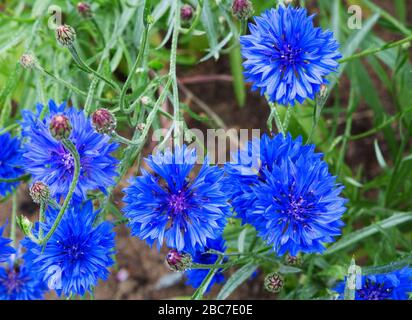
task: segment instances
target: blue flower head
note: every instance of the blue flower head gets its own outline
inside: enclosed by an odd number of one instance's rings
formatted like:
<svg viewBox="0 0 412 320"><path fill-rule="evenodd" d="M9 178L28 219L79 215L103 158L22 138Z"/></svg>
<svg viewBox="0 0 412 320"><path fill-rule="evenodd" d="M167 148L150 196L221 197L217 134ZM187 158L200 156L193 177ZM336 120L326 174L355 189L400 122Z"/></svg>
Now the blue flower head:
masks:
<svg viewBox="0 0 412 320"><path fill-rule="evenodd" d="M336 72L339 65L337 61L341 56L338 50L339 45L334 38L332 32L323 30L313 25L313 16L308 16L305 8L295 8L291 6L285 7L281 5L276 9L269 9L260 16L255 18L255 24L249 23L250 35L241 36L240 40L244 61L245 75L247 80L253 84L252 89L267 95L270 101L285 105L294 105L296 100L301 104L306 98L314 99L316 93L320 90L320 86L326 83L325 76L332 72Z"/></svg>
<svg viewBox="0 0 412 320"><path fill-rule="evenodd" d="M214 254L204 253L211 249L222 252L225 252L226 248L224 239L220 236L218 239L212 240L208 240L206 248L202 251L198 251L193 254L192 258L194 263L203 264L209 264L213 265L218 259L218 255ZM186 284L190 285L194 288L198 288L206 277L210 270L206 269L193 269L185 272L187 279ZM207 288L205 293L209 292L213 285L216 283L218 284L224 282L224 276L220 268L219 271L215 274Z"/></svg>
<svg viewBox="0 0 412 320"><path fill-rule="evenodd" d="M2 237L3 231L4 231L4 227L0 227L0 262L4 262L7 261L12 254L15 253L15 250L10 246L11 240L7 238Z"/></svg>
<svg viewBox="0 0 412 320"><path fill-rule="evenodd" d="M31 258L33 268L43 275L45 281L52 284L53 289L60 295L62 294L67 297L74 295L84 295L87 291L91 292L92 288L97 285L99 279L107 280L109 273L108 268L114 264L112 256L115 252L115 237L112 224L108 222L94 223L99 211L93 212L93 206L90 200L81 205L77 204L69 209L64 215L58 227L44 248L25 238L23 245L28 249L26 254ZM43 227L44 233L49 231L57 215L57 210L49 209L46 216L46 222Z"/></svg>
<svg viewBox="0 0 412 320"><path fill-rule="evenodd" d="M314 145L303 145L301 137L293 140L289 133L285 138L281 133L272 138L266 135L249 143L247 150L240 151L234 158L233 162L226 165L226 170L235 186L235 193L233 203L235 212L242 218L244 223L248 223L254 226L262 238L281 256L287 252L294 256L299 252L312 253L325 251L323 243L333 242L335 236L340 235L343 224L341 218L346 209L344 205L346 200L338 196L344 188L336 183L336 178L329 173L327 163L322 160L322 154L314 152Z"/></svg>
<svg viewBox="0 0 412 320"><path fill-rule="evenodd" d="M22 155L20 145L20 141L16 138L11 137L10 133L0 134L0 196L5 196L14 189L18 186L19 182L1 182L1 179L14 179L22 176L24 172L21 168L21 157Z"/></svg>
<svg viewBox="0 0 412 320"><path fill-rule="evenodd" d="M0 267L0 300L36 300L43 299L44 294L48 289L41 276L31 267L27 254L21 255L19 252L9 257L8 261Z"/></svg>
<svg viewBox="0 0 412 320"><path fill-rule="evenodd" d="M111 154L117 149L118 144L109 142L110 137L96 132L93 128L90 119L86 117L84 113L74 108L66 108L65 102L58 107L51 99L48 106L50 111L43 120L39 120L37 115L28 111L24 112L22 121L23 135L28 139L24 147L24 165L26 170L32 174L33 180L45 182L50 188L51 193L59 199L67 194L74 174L74 159L61 142L53 138L49 131L49 124L54 115L61 114L67 116L71 122L72 128L70 139L76 147L80 156L81 168L80 177L74 193L74 199L78 201L85 200L88 191L99 189L103 192L109 187L115 184L117 160ZM44 107L37 105L37 114Z"/></svg>
<svg viewBox="0 0 412 320"><path fill-rule="evenodd" d="M165 239L167 247L190 252L203 249L207 244L207 239L215 239L223 232L227 219L230 214L230 208L226 191L227 187L223 170L216 166L209 166L207 157L196 176L194 172L197 158L196 150L184 147L176 147L174 154L169 149L164 152L159 152L145 160L147 164L152 170L153 174L142 169L142 175L133 179L130 186L124 190L125 196L123 201L127 204L124 209L126 219L130 219L129 224L132 234L147 242L151 246L156 242L159 249Z"/></svg>
<svg viewBox="0 0 412 320"><path fill-rule="evenodd" d="M360 284L355 291L355 300L409 300L409 294L412 293L412 269L408 267L390 273L382 274L367 275L361 276ZM343 299L346 279L339 283L334 289L339 295L339 299Z"/></svg>

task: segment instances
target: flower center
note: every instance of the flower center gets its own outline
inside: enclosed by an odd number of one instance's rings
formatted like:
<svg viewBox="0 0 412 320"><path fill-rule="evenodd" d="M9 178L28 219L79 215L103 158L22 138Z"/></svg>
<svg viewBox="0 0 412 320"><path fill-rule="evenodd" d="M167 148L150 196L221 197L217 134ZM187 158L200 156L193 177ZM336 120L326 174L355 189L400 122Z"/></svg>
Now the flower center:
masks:
<svg viewBox="0 0 412 320"><path fill-rule="evenodd" d="M77 243L73 243L69 244L64 244L62 245L64 253L67 255L68 259L72 261L76 261L82 258L84 255L85 254L84 249L82 245Z"/></svg>
<svg viewBox="0 0 412 320"><path fill-rule="evenodd" d="M284 44L281 48L276 45L273 46L276 52L276 55L272 58L276 59L276 58L281 60L282 70L286 69L286 67L290 65L294 65L300 61L301 54L303 50L300 48L295 48L293 47L289 44Z"/></svg>
<svg viewBox="0 0 412 320"><path fill-rule="evenodd" d="M359 297L363 299L364 300L384 300L389 298L392 292L393 288L389 287L385 287L384 283L373 283L369 280L366 280L365 284L362 289L357 290Z"/></svg>
<svg viewBox="0 0 412 320"><path fill-rule="evenodd" d="M290 193L289 196L290 201L289 206L285 211L286 214L291 218L296 221L303 221L305 218L305 213L307 209L304 205L305 204L305 200L300 196L299 198L295 199L294 198Z"/></svg>
<svg viewBox="0 0 412 320"><path fill-rule="evenodd" d="M169 196L168 203L169 208L173 215L176 215L181 213L187 208L186 201L184 193L185 192L179 191L178 194L172 194Z"/></svg>
<svg viewBox="0 0 412 320"><path fill-rule="evenodd" d="M6 288L8 295L21 291L22 288L24 284L24 280L20 278L19 271L14 269L11 269L7 271L7 278L2 280L1 281L5 288Z"/></svg>
<svg viewBox="0 0 412 320"><path fill-rule="evenodd" d="M63 153L61 160L64 166L67 170L72 170L74 167L74 160L72 156L69 152L64 152L66 153Z"/></svg>

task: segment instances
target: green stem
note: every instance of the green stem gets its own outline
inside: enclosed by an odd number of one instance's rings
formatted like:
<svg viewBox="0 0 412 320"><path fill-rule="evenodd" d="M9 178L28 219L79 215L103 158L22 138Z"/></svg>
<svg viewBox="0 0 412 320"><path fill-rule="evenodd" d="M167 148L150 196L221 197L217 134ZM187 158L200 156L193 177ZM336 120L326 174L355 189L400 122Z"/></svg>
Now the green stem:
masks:
<svg viewBox="0 0 412 320"><path fill-rule="evenodd" d="M82 59L73 45L68 45L67 47L73 58L78 65L82 71L93 74L94 75L101 80L105 82L119 93L121 90L119 86L113 81L105 77L87 65Z"/></svg>
<svg viewBox="0 0 412 320"><path fill-rule="evenodd" d="M15 192L12 196L12 217L11 221L10 238L12 241L12 245L15 249L16 245L16 232L17 214L17 196Z"/></svg>
<svg viewBox="0 0 412 320"><path fill-rule="evenodd" d="M386 11L381 8L370 1L368 0L362 0L362 2L366 4L369 8L378 13L386 20L392 24L394 26L400 31L407 36L412 35L412 31L410 30L404 25Z"/></svg>
<svg viewBox="0 0 412 320"><path fill-rule="evenodd" d="M286 109L286 113L285 118L283 124L284 132L286 133L288 129L292 112L293 112L293 107L289 106L287 106Z"/></svg>
<svg viewBox="0 0 412 320"><path fill-rule="evenodd" d="M344 63L350 61L370 55L372 55L391 48L399 46L412 40L412 35L398 41L390 42L378 48L376 48L368 49L350 56L342 59L338 60L339 63Z"/></svg>
<svg viewBox="0 0 412 320"><path fill-rule="evenodd" d="M45 210L46 204L42 202L40 203L39 220L39 239L42 239L43 237L43 231L42 224L44 223L45 217Z"/></svg>
<svg viewBox="0 0 412 320"><path fill-rule="evenodd" d="M270 108L270 114L267 121L267 125L269 130L272 131L272 122L274 118L275 122L275 123L279 133L285 134L281 119L277 110L278 105L277 107L274 103L268 101Z"/></svg>
<svg viewBox="0 0 412 320"><path fill-rule="evenodd" d="M126 92L129 86L133 76L138 66L142 63L146 49L146 47L148 42L148 38L149 26L146 26L144 30L143 37L141 43L141 48L139 51L138 55L132 68L121 90L119 102L121 111L124 113L128 114L132 112L133 108L132 107L127 109L125 107L125 100Z"/></svg>
<svg viewBox="0 0 412 320"><path fill-rule="evenodd" d="M115 132L114 131L111 135L111 136L115 141L128 145L137 145L137 143L130 140L122 136Z"/></svg>
<svg viewBox="0 0 412 320"><path fill-rule="evenodd" d="M105 47L106 45L106 43L102 32L101 29L96 20L94 17L91 17L90 20L93 25L96 29L99 37L102 43L102 46Z"/></svg>
<svg viewBox="0 0 412 320"><path fill-rule="evenodd" d="M48 71L44 69L40 66L37 66L36 69L38 70L49 77L71 90L75 93L82 96L87 97L88 95L87 93L76 87L70 83L56 76ZM95 98L95 99L105 103L109 103L113 104L116 100L107 99L101 98Z"/></svg>
<svg viewBox="0 0 412 320"><path fill-rule="evenodd" d="M180 116L179 95L178 86L176 74L176 61L178 40L180 25L181 12L180 11L180 0L175 0L176 8L174 20L174 26L172 38L171 52L170 59L170 63L169 76L172 82L172 89L173 97L172 101L174 109L174 141L175 145L178 145L181 134L179 124L180 120Z"/></svg>
<svg viewBox="0 0 412 320"><path fill-rule="evenodd" d="M71 200L79 179L80 173L80 157L76 148L73 143L69 140L62 140L62 142L65 147L70 153L74 160L74 172L73 179L70 186L69 191L53 224L51 228L44 238L39 240L39 245L45 245L52 236L59 225L69 204L70 204Z"/></svg>
<svg viewBox="0 0 412 320"><path fill-rule="evenodd" d="M31 176L30 174L27 174L19 177L7 179L5 178L0 178L0 183L10 183L22 181L27 181L29 180Z"/></svg>

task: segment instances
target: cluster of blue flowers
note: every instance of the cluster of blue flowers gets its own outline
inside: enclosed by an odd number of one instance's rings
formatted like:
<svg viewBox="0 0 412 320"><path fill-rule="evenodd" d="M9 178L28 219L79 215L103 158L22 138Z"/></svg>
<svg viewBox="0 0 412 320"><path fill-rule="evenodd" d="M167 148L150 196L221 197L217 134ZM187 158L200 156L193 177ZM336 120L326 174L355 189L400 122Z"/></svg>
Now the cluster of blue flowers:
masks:
<svg viewBox="0 0 412 320"><path fill-rule="evenodd" d="M198 159L196 151L184 145L175 149L156 152L144 161L149 170L142 169L142 175L130 179L130 185L124 189L124 214L133 235L160 249L164 245L171 249L191 254L194 263L213 266L219 257L208 250L225 252L226 248L223 232L230 218L238 218L255 228L259 237L278 255L305 253L322 253L325 249L324 245L334 241L341 233L346 200L340 196L343 188L329 171L321 153L315 152L315 145L303 145L301 137L279 134L252 139L244 150L239 150L223 168L209 164L208 158ZM57 206L66 198L75 175L75 160L71 152L63 142L51 133L50 127L56 115L70 122L70 134L66 137L76 149L80 159L80 175L71 201L60 221L60 210L48 205L43 222L35 224L31 231L34 237L52 233L45 245L27 237L21 243L24 253L17 252L10 246L11 240L0 236L0 261L4 264L0 269L0 299L41 299L48 290L55 290L59 296L69 297L91 293L99 280L107 280L115 251L115 234L111 223L103 220L100 212L95 210L88 194L99 189L105 195L116 183L118 161L114 156L119 144L111 142L109 135L97 132L82 110L49 101L48 106L38 105L36 112L24 111L22 123L22 141L7 134L0 134L0 144L5 147L0 150L0 196L5 197L18 185L20 178L26 174L48 186L52 198ZM331 32L315 28L305 9L281 6L264 13L249 25L251 34L241 37L242 52L245 59L245 73L255 89L259 89L271 100L287 106L313 97L326 82L325 76L338 68L338 45ZM362 277L362 288L356 291L356 299L407 299L407 292L412 291L411 269L404 269L390 274ZM186 270L187 284L198 288L208 273L208 269ZM222 270L217 270L207 289L224 280ZM340 284L335 290L342 295L344 284ZM199 169L196 165L199 160L203 163Z"/></svg>
<svg viewBox="0 0 412 320"><path fill-rule="evenodd" d="M381 274L365 275L360 277L356 282L355 299L358 300L409 300L409 295L412 291L412 268L406 267L389 273ZM344 295L346 279L337 285L334 289L339 295L339 299L343 299Z"/></svg>

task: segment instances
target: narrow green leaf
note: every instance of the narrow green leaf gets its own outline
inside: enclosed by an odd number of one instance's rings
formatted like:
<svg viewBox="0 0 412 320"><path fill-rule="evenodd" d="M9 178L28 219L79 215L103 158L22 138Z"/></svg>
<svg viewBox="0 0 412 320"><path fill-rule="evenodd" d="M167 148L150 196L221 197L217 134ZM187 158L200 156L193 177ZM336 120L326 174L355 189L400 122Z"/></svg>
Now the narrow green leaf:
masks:
<svg viewBox="0 0 412 320"><path fill-rule="evenodd" d="M402 224L408 222L412 220L412 211L410 212L399 212L395 213L390 217L359 230L350 233L341 238L341 239L330 247L324 254L326 255L334 253L360 241L370 236L379 232L380 228L384 229L388 229Z"/></svg>
<svg viewBox="0 0 412 320"><path fill-rule="evenodd" d="M219 271L219 268L214 268L210 269L207 275L201 284L198 288L194 293L191 299L194 300L201 300L215 274ZM223 257L222 255L221 257L219 257L215 264L212 266L217 266L222 263Z"/></svg>
<svg viewBox="0 0 412 320"><path fill-rule="evenodd" d="M344 294L344 300L355 300L355 297L356 287L359 276L361 276L361 270L359 266L357 266L354 258L352 258L351 263L348 269L345 285Z"/></svg>
<svg viewBox="0 0 412 320"><path fill-rule="evenodd" d="M375 153L377 160L381 168L386 168L387 166L386 162L383 156L378 143L377 139L374 140L374 145Z"/></svg>
<svg viewBox="0 0 412 320"><path fill-rule="evenodd" d="M246 98L246 92L243 72L242 59L240 50L240 46L236 45L232 49L229 56L230 60L230 65L231 71L233 78L233 86L235 94L236 100L240 107L244 107ZM237 39L233 39L233 41L238 41Z"/></svg>
<svg viewBox="0 0 412 320"><path fill-rule="evenodd" d="M216 299L218 300L222 300L226 299L229 295L245 281L250 278L250 276L254 273L258 266L252 262L249 263L243 266L232 275L227 281L219 293Z"/></svg>

